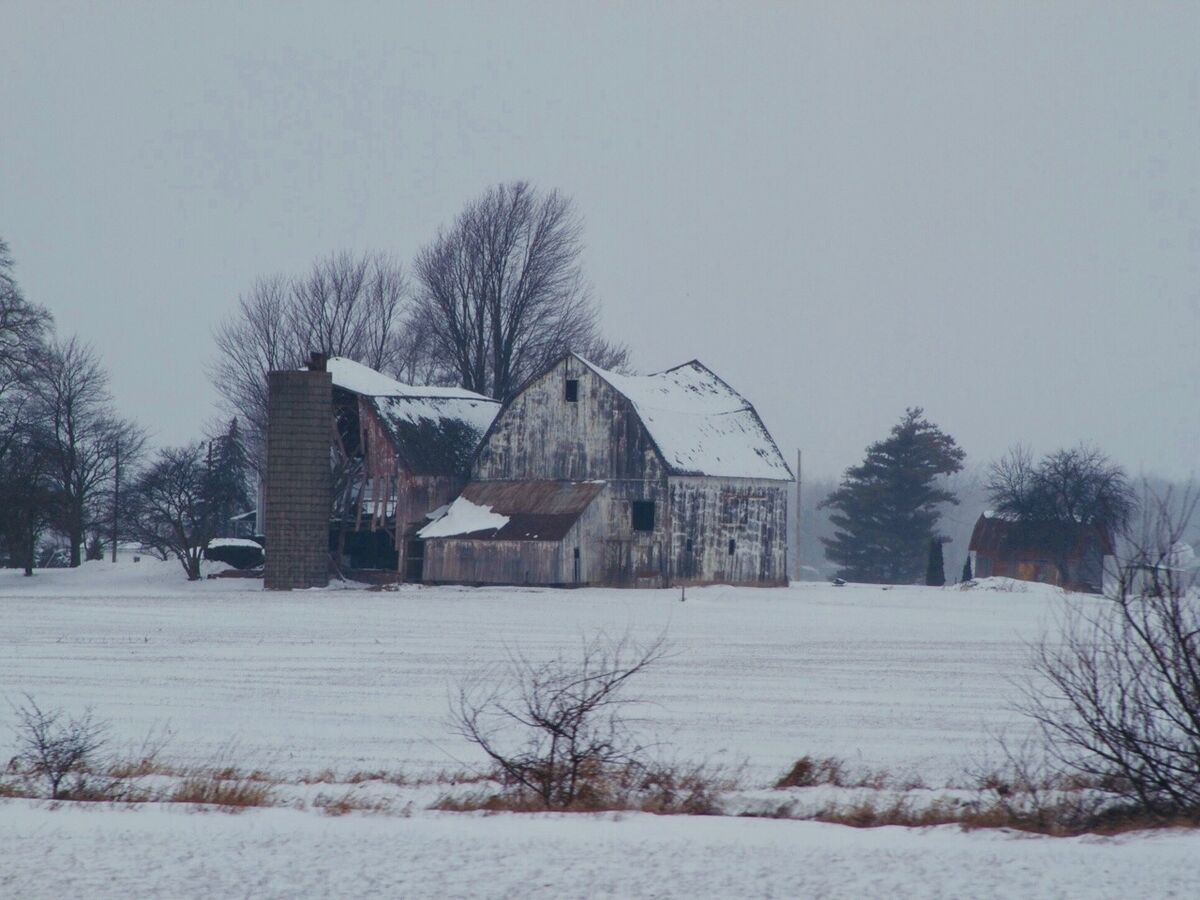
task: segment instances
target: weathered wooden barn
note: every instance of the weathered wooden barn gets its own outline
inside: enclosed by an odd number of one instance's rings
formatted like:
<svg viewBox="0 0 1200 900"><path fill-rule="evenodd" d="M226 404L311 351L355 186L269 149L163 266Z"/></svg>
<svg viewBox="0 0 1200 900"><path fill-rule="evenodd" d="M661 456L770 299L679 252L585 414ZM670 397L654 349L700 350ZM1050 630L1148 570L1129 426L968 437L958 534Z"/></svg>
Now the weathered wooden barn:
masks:
<svg viewBox="0 0 1200 900"><path fill-rule="evenodd" d="M257 520L265 523L266 549L264 584L270 590L326 585L332 565L356 577L421 578L421 542L413 539L415 532L456 496L467 482L474 453L501 406L495 401L463 389L408 386L348 359L314 354L306 370L270 372L268 383L268 423L266 468Z"/></svg>
<svg viewBox="0 0 1200 900"><path fill-rule="evenodd" d="M450 503L466 484L477 447L499 410L500 403L464 389L406 385L348 359L335 357L325 364L332 378L332 399L335 424L334 497L340 499L331 532L331 550L344 570L398 572L404 552L403 573L408 580L420 580L422 543L413 539L416 531L429 521L429 514Z"/></svg>
<svg viewBox="0 0 1200 900"><path fill-rule="evenodd" d="M493 422L476 456L471 481L443 516L418 532L424 542L422 579L432 582L637 586L655 587L719 582L768 586L787 582L787 494L793 475L751 403L696 360L651 376L627 376L605 371L570 353L523 387Z"/></svg>
<svg viewBox="0 0 1200 900"><path fill-rule="evenodd" d="M997 576L1056 585L1069 590L1099 592L1103 587L1106 556L1114 555L1113 542L1107 530L1097 525L1068 522L1023 522L986 512L977 519L969 545L972 573L977 578Z"/></svg>

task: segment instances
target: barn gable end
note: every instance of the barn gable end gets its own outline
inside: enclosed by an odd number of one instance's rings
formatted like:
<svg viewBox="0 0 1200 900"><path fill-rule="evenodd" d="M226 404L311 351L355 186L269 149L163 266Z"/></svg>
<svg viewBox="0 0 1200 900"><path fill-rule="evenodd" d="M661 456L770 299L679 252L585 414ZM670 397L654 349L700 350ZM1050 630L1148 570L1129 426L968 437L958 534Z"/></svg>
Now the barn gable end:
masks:
<svg viewBox="0 0 1200 900"><path fill-rule="evenodd" d="M751 404L697 361L652 376L624 376L606 371L571 353L528 382L504 408L483 440L465 496L482 484L508 482L518 494L550 480L562 483L603 482L603 487L575 527L577 531L551 555L543 541L496 534L485 548L477 537L431 538L426 541L427 576L437 580L486 581L516 583L574 583L558 568L555 582L548 581L554 562L578 551L582 583L622 586L664 586L677 583L780 584L786 581L786 505L791 473Z"/></svg>

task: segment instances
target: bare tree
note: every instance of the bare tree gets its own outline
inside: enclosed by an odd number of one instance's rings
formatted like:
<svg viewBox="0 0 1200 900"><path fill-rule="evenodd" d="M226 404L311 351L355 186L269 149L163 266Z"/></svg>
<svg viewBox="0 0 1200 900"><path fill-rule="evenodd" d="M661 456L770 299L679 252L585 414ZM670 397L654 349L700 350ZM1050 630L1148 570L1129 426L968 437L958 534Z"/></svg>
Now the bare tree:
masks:
<svg viewBox="0 0 1200 900"><path fill-rule="evenodd" d="M70 541L70 566L80 565L80 553L88 528L98 511L100 501L113 476L119 449L124 448L127 458L132 459L140 450L144 441L143 431L132 422L119 418L112 409L107 375L91 346L72 338L53 342L41 359L32 389L36 404L37 427L43 430L50 457L57 498L55 514L56 525Z"/></svg>
<svg viewBox="0 0 1200 900"><path fill-rule="evenodd" d="M88 775L97 764L96 755L107 744L107 727L95 720L89 708L79 717L68 716L61 710L44 710L27 694L24 704L16 707L17 766L26 776L45 781L51 799L62 799L72 794L80 794L86 791ZM74 784L68 789L67 782L72 776Z"/></svg>
<svg viewBox="0 0 1200 900"><path fill-rule="evenodd" d="M27 427L17 432L10 443L7 455L0 468L0 538L6 547L10 564L22 567L26 576L32 576L37 560L38 542L51 523L55 494L51 471L51 460L39 430Z"/></svg>
<svg viewBox="0 0 1200 900"><path fill-rule="evenodd" d="M42 353L51 322L49 313L25 299L13 274L13 263L7 243L0 237L0 539L6 547L10 561L21 565L31 576L38 538L48 523L51 494L48 486L45 448L36 425L36 415L31 390L33 366Z"/></svg>
<svg viewBox="0 0 1200 900"><path fill-rule="evenodd" d="M198 442L183 447L163 449L135 482L128 503L129 532L144 545L155 549L165 558L170 555L178 559L189 580L201 579L200 564L206 547L216 533L217 521L212 513L211 480L207 469L205 445Z"/></svg>
<svg viewBox="0 0 1200 900"><path fill-rule="evenodd" d="M0 238L0 400L4 397L6 391L21 380L34 355L41 346L51 323L51 317L44 309L27 301L13 275L13 262L7 242Z"/></svg>
<svg viewBox="0 0 1200 900"><path fill-rule="evenodd" d="M216 329L215 338L218 354L208 371L228 412L241 420L252 466L260 468L265 445L268 371L300 368L312 352L346 357L389 374L423 369L419 361L425 349L406 334L408 284L401 265L386 255L337 253L315 261L306 276L294 279L279 275L258 280L239 300L237 311Z"/></svg>
<svg viewBox="0 0 1200 900"><path fill-rule="evenodd" d="M1030 450L1020 446L1010 449L1006 456L992 464L987 485L991 501L997 511L1024 521L1064 521L1103 525L1115 532L1122 530L1136 511L1136 496L1122 467L1112 461L1096 447L1081 443L1077 447L1051 452L1035 465Z"/></svg>
<svg viewBox="0 0 1200 900"><path fill-rule="evenodd" d="M453 730L480 748L496 766L507 784L536 798L547 808L570 808L596 792L622 768L642 763L646 747L637 739L624 712L636 699L625 694L631 680L661 660L666 653L664 637L641 647L628 634L617 641L600 636L584 642L578 660L567 660L561 655L547 662L536 662L521 654L511 653L506 670L486 672L460 685L451 710Z"/></svg>
<svg viewBox="0 0 1200 900"><path fill-rule="evenodd" d="M29 396L30 373L41 351L52 320L45 310L27 301L13 275L13 263L7 243L0 237L0 470L4 465L9 448L29 429L31 416Z"/></svg>
<svg viewBox="0 0 1200 900"><path fill-rule="evenodd" d="M1116 570L1116 591L1108 602L1076 601L1064 625L1062 639L1046 639L1036 648L1033 662L1035 677L1026 689L1024 708L1039 728L1052 755L1067 771L1100 780L1107 789L1125 798L1137 812L1158 816L1200 816L1200 596L1193 571L1181 565L1181 539L1200 495L1189 489L1182 498L1169 495L1151 498L1144 506L1140 529L1130 535L1129 544L1134 549Z"/></svg>
<svg viewBox="0 0 1200 900"><path fill-rule="evenodd" d="M588 355L599 365L617 368L627 364L627 349L603 340L599 332L597 307L583 280L580 262L582 225L570 199L553 190L541 196L528 182L518 181L493 187L464 208L453 224L418 254L415 265L419 288L415 316L429 327L437 360L466 388L499 399L508 399L524 381L569 349Z"/></svg>

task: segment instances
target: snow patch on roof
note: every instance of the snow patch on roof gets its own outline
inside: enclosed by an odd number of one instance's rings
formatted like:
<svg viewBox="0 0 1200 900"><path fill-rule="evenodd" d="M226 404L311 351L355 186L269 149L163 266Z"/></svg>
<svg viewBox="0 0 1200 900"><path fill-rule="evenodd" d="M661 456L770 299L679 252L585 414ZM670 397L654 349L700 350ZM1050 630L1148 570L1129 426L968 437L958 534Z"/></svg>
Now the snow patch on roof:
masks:
<svg viewBox="0 0 1200 900"><path fill-rule="evenodd" d="M327 362L327 370L331 374L334 386L365 396L378 397L430 398L445 399L468 399L493 404L497 402L467 389L456 387L416 386L402 383L364 365L344 357L332 357Z"/></svg>
<svg viewBox="0 0 1200 900"><path fill-rule="evenodd" d="M629 376L607 371L581 358L578 358L632 403L643 423L674 473L781 480L792 480L792 474L774 442L749 402L703 365L695 361L653 375Z"/></svg>
<svg viewBox="0 0 1200 900"><path fill-rule="evenodd" d="M494 513L491 506L480 506L460 496L451 503L443 516L420 529L417 534L422 538L446 537L498 530L509 522L509 517Z"/></svg>

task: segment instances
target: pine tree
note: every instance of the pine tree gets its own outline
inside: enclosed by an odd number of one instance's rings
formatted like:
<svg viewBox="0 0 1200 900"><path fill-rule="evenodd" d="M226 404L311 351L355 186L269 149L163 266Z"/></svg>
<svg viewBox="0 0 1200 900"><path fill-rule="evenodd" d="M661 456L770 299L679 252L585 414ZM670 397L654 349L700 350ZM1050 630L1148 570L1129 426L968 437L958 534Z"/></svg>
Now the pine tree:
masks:
<svg viewBox="0 0 1200 900"><path fill-rule="evenodd" d="M938 478L960 470L965 455L954 439L923 418L922 408L909 408L887 438L869 446L863 463L847 470L839 487L820 506L834 509L829 519L837 530L833 538L822 538L829 559L839 565L838 576L847 580L880 583L914 583L920 578L929 541L935 537L939 503L958 503L953 494L936 484Z"/></svg>
<svg viewBox="0 0 1200 900"><path fill-rule="evenodd" d="M965 583L973 579L973 574L971 564L970 555L968 554L963 567L961 581Z"/></svg>
<svg viewBox="0 0 1200 900"><path fill-rule="evenodd" d="M930 542L925 584L929 586L944 586L946 581L944 568L943 541L935 537Z"/></svg>
<svg viewBox="0 0 1200 900"><path fill-rule="evenodd" d="M215 536L223 536L229 533L231 517L248 509L250 501L248 486L249 462L237 418L233 418L226 432L210 441L206 466L205 491L205 506L212 519L211 530Z"/></svg>

